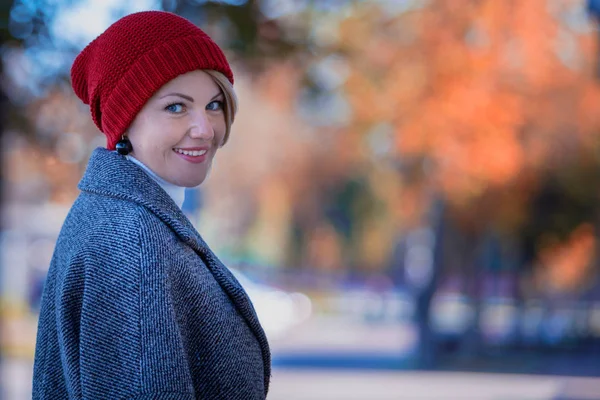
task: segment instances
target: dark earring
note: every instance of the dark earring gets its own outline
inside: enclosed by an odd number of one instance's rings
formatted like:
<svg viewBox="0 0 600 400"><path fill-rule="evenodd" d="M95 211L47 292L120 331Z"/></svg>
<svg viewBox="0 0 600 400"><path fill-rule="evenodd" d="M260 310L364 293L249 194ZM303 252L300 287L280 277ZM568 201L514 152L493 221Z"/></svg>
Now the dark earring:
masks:
<svg viewBox="0 0 600 400"><path fill-rule="evenodd" d="M134 150L131 143L129 139L125 136L123 136L121 140L116 144L116 150L118 154L123 155L127 155Z"/></svg>

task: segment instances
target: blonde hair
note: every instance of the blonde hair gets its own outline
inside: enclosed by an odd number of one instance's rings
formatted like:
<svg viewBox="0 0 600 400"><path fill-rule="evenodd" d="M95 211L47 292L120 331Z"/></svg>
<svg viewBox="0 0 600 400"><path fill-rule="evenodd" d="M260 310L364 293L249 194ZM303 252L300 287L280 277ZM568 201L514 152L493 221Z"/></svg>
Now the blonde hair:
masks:
<svg viewBox="0 0 600 400"><path fill-rule="evenodd" d="M238 99L232 84L225 75L220 72L213 70L205 70L203 71L210 75L221 90L224 96L224 108L226 127L226 131L221 146L225 145L229 139L231 127L238 109Z"/></svg>

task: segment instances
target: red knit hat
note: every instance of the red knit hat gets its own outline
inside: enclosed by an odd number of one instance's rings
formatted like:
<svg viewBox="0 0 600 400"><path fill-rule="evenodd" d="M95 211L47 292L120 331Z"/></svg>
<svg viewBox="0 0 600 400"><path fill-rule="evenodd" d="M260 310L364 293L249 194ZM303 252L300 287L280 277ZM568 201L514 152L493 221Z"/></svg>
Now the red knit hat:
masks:
<svg viewBox="0 0 600 400"><path fill-rule="evenodd" d="M76 94L85 104L89 104L93 120L98 127L107 137L107 148L113 150L115 146L140 110L159 88L179 75L198 69L211 69L221 72L233 83L233 75L229 65L222 51L207 34L186 19L173 13L158 11L146 11L127 15L111 25L108 29L89 44L76 58L71 69L72 86Z"/></svg>

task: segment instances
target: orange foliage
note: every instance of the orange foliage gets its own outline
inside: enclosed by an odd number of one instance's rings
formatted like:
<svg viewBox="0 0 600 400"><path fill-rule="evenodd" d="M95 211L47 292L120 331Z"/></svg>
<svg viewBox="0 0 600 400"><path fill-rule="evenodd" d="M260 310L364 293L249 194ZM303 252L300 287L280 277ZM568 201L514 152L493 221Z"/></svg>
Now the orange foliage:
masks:
<svg viewBox="0 0 600 400"><path fill-rule="evenodd" d="M538 272L537 280L541 290L560 291L558 292L570 291L578 287L585 286L585 281L591 271L595 254L595 235L593 226L589 224L583 224L573 231L573 232L566 241L559 243L552 241L548 243L543 243L539 258L542 268Z"/></svg>
<svg viewBox="0 0 600 400"><path fill-rule="evenodd" d="M349 119L342 126L317 128L305 134L296 124L285 132L266 134L279 120L260 112L265 104L244 106L251 110L252 123L243 123L245 138L236 139L238 150L229 154L264 154L260 161L279 160L254 175L263 178L266 170L283 189L276 191L245 187L258 202L254 232L272 232L267 235L276 238L295 217L301 222L306 263L319 268L334 270L347 260L349 252L360 267L385 266L400 230L418 226L426 216L432 198L441 193L450 206L451 215L464 227L495 227L505 232L513 231L527 219L527 206L540 180L553 170L558 170L583 157L591 158L600 144L597 134L600 130L600 89L594 74L597 38L593 29L573 31L560 17L578 2L571 0L452 0L431 0L422 8L391 16L371 2L357 2L348 17L334 16L338 34L314 55L335 54L347 68L340 91L347 102ZM289 63L270 66L262 79L250 89L254 98L265 99L282 120L295 121L295 104L302 82L303 67ZM335 194L345 183L364 180L368 206L356 211L351 205L352 232L339 232L340 227L325 217L323 207L337 207ZM565 252L582 257L584 238L566 244ZM260 164L243 166L240 176L247 176ZM555 277L569 282L578 280L573 277ZM260 185L260 178L246 180ZM269 142L272 154L263 150ZM271 242L284 246L279 239Z"/></svg>
<svg viewBox="0 0 600 400"><path fill-rule="evenodd" d="M345 87L353 112L353 125L360 128L383 121L394 123L397 150L401 156L424 157L434 162L430 181L444 192L453 203L465 206L479 200L486 190L512 184L527 168L546 169L549 164L557 168L575 156L564 148L565 139L583 143L578 149L597 142L593 135L600 127L598 108L600 91L592 73L595 51L593 29L586 34L573 33L556 17L575 4L570 0L555 1L551 8L546 0L510 1L483 0L479 1L459 0L451 2L431 1L422 9L390 18L369 5L361 8L341 25L339 48L348 57L351 73ZM572 60L562 53L561 41L572 40L577 51ZM556 159L557 151L563 159Z"/></svg>

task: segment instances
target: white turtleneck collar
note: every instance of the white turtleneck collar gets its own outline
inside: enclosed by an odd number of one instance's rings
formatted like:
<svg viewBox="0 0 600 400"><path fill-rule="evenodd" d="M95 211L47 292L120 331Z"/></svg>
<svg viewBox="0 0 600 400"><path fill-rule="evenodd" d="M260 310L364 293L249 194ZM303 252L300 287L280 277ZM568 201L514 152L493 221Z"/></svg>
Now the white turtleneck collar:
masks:
<svg viewBox="0 0 600 400"><path fill-rule="evenodd" d="M185 198L185 187L181 187L170 183L161 178L140 161L135 158L131 156L127 155L126 158L139 166L154 180L162 187L165 191L174 201L181 210L183 205Z"/></svg>

